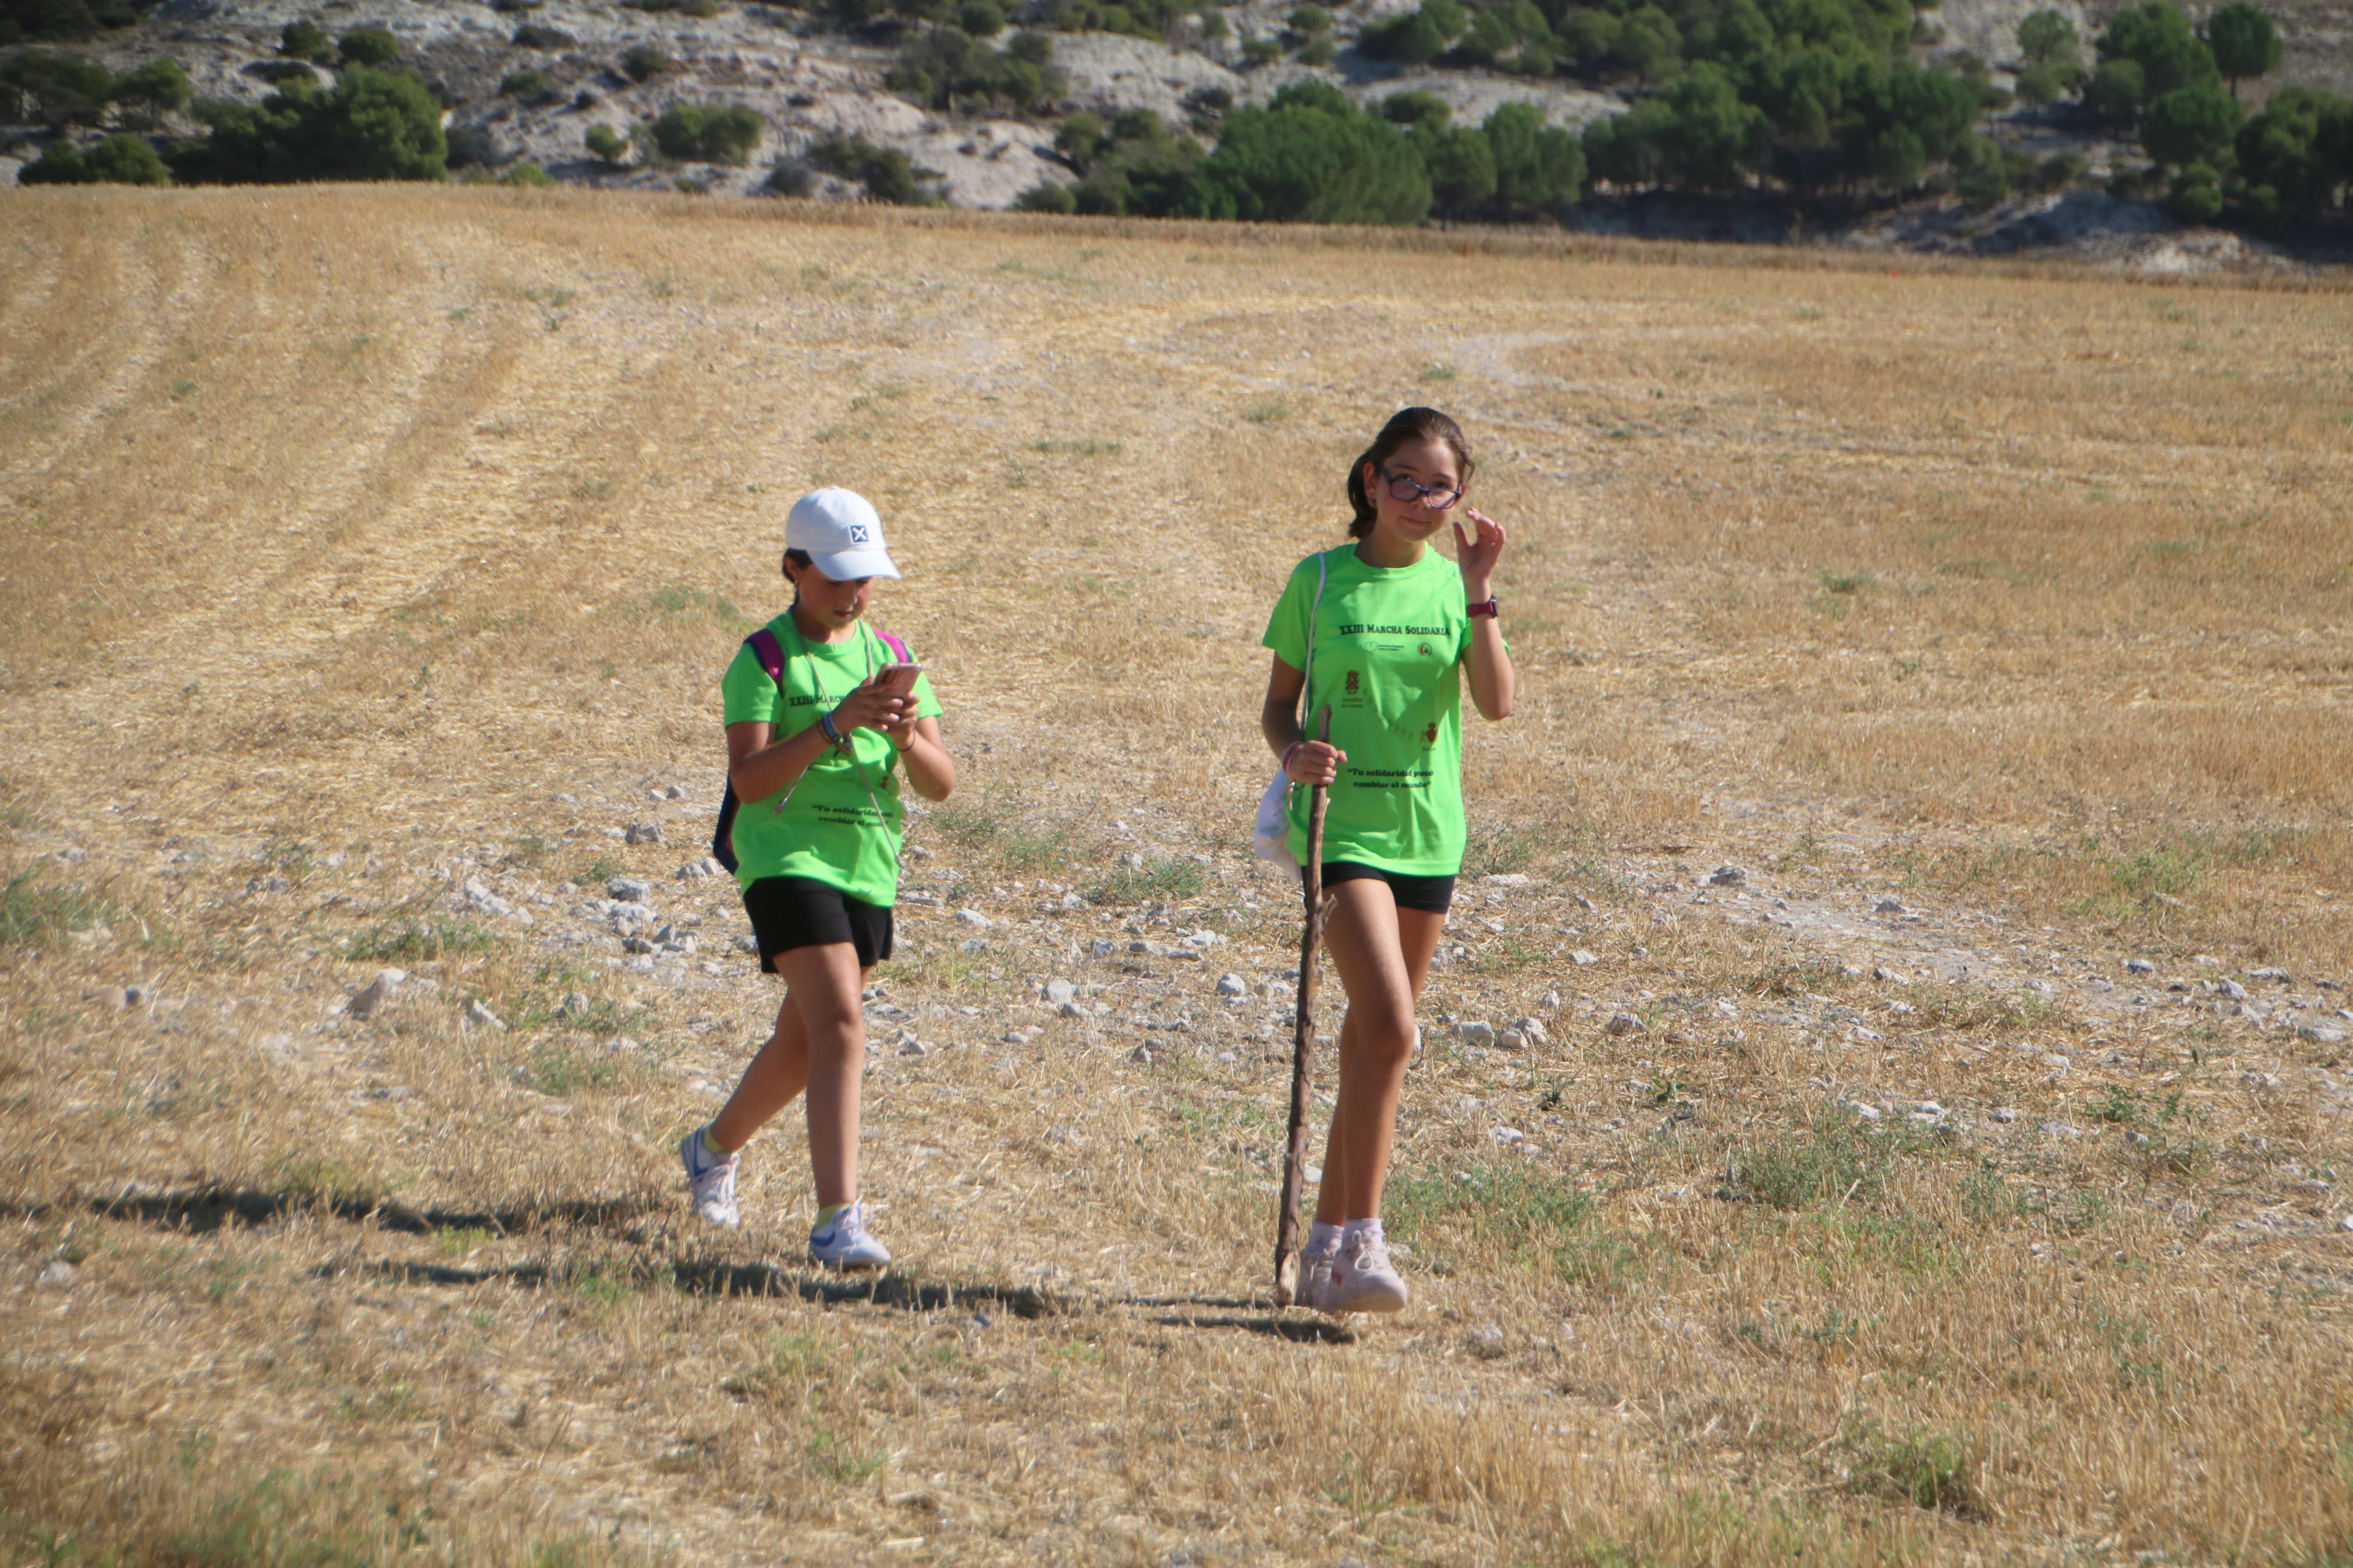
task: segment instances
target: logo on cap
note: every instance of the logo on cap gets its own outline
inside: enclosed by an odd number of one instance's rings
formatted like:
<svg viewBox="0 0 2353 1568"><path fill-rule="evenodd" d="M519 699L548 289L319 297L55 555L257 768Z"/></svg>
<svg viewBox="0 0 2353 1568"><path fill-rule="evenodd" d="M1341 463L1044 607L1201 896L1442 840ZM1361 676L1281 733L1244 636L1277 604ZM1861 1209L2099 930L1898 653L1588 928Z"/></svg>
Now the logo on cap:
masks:
<svg viewBox="0 0 2353 1568"><path fill-rule="evenodd" d="M864 524L851 524L849 529L849 542L855 544L862 544L869 541L869 530Z"/></svg>

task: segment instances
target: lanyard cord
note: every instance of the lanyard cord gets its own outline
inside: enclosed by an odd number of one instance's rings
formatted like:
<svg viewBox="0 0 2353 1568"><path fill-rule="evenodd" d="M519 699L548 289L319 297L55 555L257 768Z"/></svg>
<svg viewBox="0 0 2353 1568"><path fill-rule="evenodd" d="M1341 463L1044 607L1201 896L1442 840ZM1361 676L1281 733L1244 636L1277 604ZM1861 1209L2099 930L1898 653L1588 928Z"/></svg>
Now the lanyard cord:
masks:
<svg viewBox="0 0 2353 1568"><path fill-rule="evenodd" d="M828 741L828 746L847 758L875 812L879 825L888 830L891 822L850 736L845 735L838 745ZM788 613L786 617L808 668L808 676L814 699L821 707L821 712L828 715L839 700L828 700L813 652L795 616ZM857 623L860 649L866 663L868 681L874 676L873 641L869 628L861 622ZM771 816L780 814L797 788L797 780L794 790L786 792L772 808Z"/></svg>

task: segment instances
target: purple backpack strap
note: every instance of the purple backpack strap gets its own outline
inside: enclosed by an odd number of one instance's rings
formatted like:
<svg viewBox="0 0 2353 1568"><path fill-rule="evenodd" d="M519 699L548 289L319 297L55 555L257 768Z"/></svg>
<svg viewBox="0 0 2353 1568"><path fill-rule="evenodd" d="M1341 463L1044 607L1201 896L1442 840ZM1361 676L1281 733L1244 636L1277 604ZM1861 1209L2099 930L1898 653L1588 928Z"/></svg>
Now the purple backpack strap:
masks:
<svg viewBox="0 0 2353 1568"><path fill-rule="evenodd" d="M782 688L785 657L779 642L772 631L765 626L751 634L745 640L774 683Z"/></svg>
<svg viewBox="0 0 2353 1568"><path fill-rule="evenodd" d="M896 636L875 627L875 634L891 652L895 662L903 663L914 663L904 641Z"/></svg>

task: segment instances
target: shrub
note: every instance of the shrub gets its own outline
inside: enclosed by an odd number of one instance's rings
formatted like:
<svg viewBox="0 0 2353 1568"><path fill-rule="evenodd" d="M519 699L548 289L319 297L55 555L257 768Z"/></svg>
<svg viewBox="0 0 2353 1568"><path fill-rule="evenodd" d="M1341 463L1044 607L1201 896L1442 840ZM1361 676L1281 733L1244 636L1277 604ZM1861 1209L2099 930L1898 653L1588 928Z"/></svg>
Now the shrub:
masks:
<svg viewBox="0 0 2353 1568"><path fill-rule="evenodd" d="M979 39L992 37L1002 30L1005 25L1005 16L997 0L965 0L957 12L957 23L965 32Z"/></svg>
<svg viewBox="0 0 2353 1568"><path fill-rule="evenodd" d="M20 171L18 179L24 184L108 183L155 186L170 184L170 176L162 159L142 137L116 133L87 151L66 140L52 144L40 158Z"/></svg>
<svg viewBox="0 0 2353 1568"><path fill-rule="evenodd" d="M2224 203L2219 177L2212 166L2202 162L2193 162L2183 167L2174 179L2171 195L2171 206L2176 216L2185 222L2196 224L2210 222L2221 213Z"/></svg>
<svg viewBox="0 0 2353 1568"><path fill-rule="evenodd" d="M577 40L574 36L560 28L533 23L526 23L517 28L511 40L515 47L545 51L566 49L575 47Z"/></svg>
<svg viewBox="0 0 2353 1568"><path fill-rule="evenodd" d="M328 35L314 23L307 20L297 20L287 24L281 30L279 55L289 58L320 64L330 64L335 57L335 48Z"/></svg>
<svg viewBox="0 0 2353 1568"><path fill-rule="evenodd" d="M1057 146L1081 173L1082 178L1068 193L1073 210L1086 214L1115 216L1131 212L1157 216L1186 209L1190 184L1204 157L1200 145L1189 136L1176 135L1150 110L1121 111L1107 126L1092 114L1072 115L1058 134Z"/></svg>
<svg viewBox="0 0 2353 1568"><path fill-rule="evenodd" d="M1295 32L1311 37L1322 35L1330 29L1329 15L1317 5L1299 5L1286 16L1286 25Z"/></svg>
<svg viewBox="0 0 2353 1568"><path fill-rule="evenodd" d="M1025 115L1046 111L1065 89L1062 76L1051 65L1051 38L1041 33L1025 31L1017 35L1004 50L993 49L954 24L934 26L904 47L884 79L888 88L926 107L947 111L959 106Z"/></svg>
<svg viewBox="0 0 2353 1568"><path fill-rule="evenodd" d="M2147 95L2146 73L2139 62L2124 59L2105 60L2092 74L2082 93L2086 105L2108 119L2126 122L2137 115Z"/></svg>
<svg viewBox="0 0 2353 1568"><path fill-rule="evenodd" d="M169 158L174 174L185 183L260 184L318 180L440 179L446 174L449 148L441 130L439 107L414 75L353 67L326 93L291 83L258 105L210 102L198 105L198 112L213 125L209 138L175 146Z"/></svg>
<svg viewBox="0 0 2353 1568"><path fill-rule="evenodd" d="M2047 9L2032 13L2021 21L2015 34L2023 61L2031 65L2042 65L2081 72L2081 40L2073 23L2062 12Z"/></svg>
<svg viewBox="0 0 2353 1568"><path fill-rule="evenodd" d="M836 136L812 145L807 155L809 163L836 175L862 183L871 199L907 205L916 199L916 174L910 159L901 151L881 147L860 137Z"/></svg>
<svg viewBox="0 0 2353 1568"><path fill-rule="evenodd" d="M533 161L522 160L513 164L500 176L498 184L545 188L555 186L559 182L542 166Z"/></svg>
<svg viewBox="0 0 2353 1568"><path fill-rule="evenodd" d="M13 89L21 116L29 106L52 126L96 123L115 91L114 78L102 65L78 56L30 52L0 64L0 85Z"/></svg>
<svg viewBox="0 0 2353 1568"><path fill-rule="evenodd" d="M128 27L139 21L139 12L126 0L12 0L0 9L0 47L29 39L69 41L87 38L102 30Z"/></svg>
<svg viewBox="0 0 2353 1568"><path fill-rule="evenodd" d="M674 68L674 61L659 47L651 44L639 44L632 47L622 55L619 64L621 72L634 81L641 83Z"/></svg>
<svg viewBox="0 0 2353 1568"><path fill-rule="evenodd" d="M1328 36L1317 36L1308 40L1298 51L1297 58L1302 64L1317 67L1329 65L1336 59L1337 47Z"/></svg>
<svg viewBox="0 0 2353 1568"><path fill-rule="evenodd" d="M653 124L652 132L657 145L665 155L676 159L742 164L758 142L765 123L757 112L743 105L672 104Z"/></svg>
<svg viewBox="0 0 2353 1568"><path fill-rule="evenodd" d="M400 53L397 42L386 28L370 26L354 29L343 35L338 42L339 58L345 65L366 66L382 66L396 60Z"/></svg>
<svg viewBox="0 0 2353 1568"><path fill-rule="evenodd" d="M1043 182L1019 194L1015 202L1016 210L1068 215L1076 211L1076 199L1069 186L1050 182Z"/></svg>
<svg viewBox="0 0 2353 1568"><path fill-rule="evenodd" d="M1414 142L1421 155L1430 182L1433 208L1441 216L1451 218L1470 217L1483 210L1495 195L1497 177L1493 144L1484 133L1470 128L1446 128L1441 115L1425 119L1415 126Z"/></svg>
<svg viewBox="0 0 2353 1568"><path fill-rule="evenodd" d="M1432 131L1444 129L1451 117L1451 109L1445 100L1430 91L1419 89L1390 94L1380 105L1380 114L1392 122Z"/></svg>
<svg viewBox="0 0 2353 1568"><path fill-rule="evenodd" d="M607 163L618 163L628 153L629 138L608 125L600 123L591 125L585 133L584 145L591 155Z"/></svg>
<svg viewBox="0 0 2353 1568"><path fill-rule="evenodd" d="M560 90L558 84L545 72L533 68L509 73L500 81L498 91L501 95L542 102Z"/></svg>
<svg viewBox="0 0 2353 1568"><path fill-rule="evenodd" d="M1953 159L1957 192L1965 202L1977 205L1989 205L2004 198L2010 190L2010 172L2000 147L1985 136L1972 135L1963 140Z"/></svg>
<svg viewBox="0 0 2353 1568"><path fill-rule="evenodd" d="M1367 26L1357 34L1356 51L1369 58L1411 64L1427 64L1443 52L1453 35L1442 31L1427 6Z"/></svg>
<svg viewBox="0 0 2353 1568"><path fill-rule="evenodd" d="M114 79L113 95L117 101L140 103L160 110L175 110L185 108L191 100L191 86L188 77L176 61L168 57L157 57Z"/></svg>

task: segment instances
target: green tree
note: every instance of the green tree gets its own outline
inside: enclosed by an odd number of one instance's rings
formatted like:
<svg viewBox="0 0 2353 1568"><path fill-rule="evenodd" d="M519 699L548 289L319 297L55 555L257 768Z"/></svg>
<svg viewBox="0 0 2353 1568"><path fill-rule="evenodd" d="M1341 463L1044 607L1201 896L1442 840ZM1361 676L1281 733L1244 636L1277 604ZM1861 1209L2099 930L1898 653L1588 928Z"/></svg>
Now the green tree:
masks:
<svg viewBox="0 0 2353 1568"><path fill-rule="evenodd" d="M619 61L620 70L633 81L641 83L674 68L674 60L664 51L655 45L640 43L625 51Z"/></svg>
<svg viewBox="0 0 2353 1568"><path fill-rule="evenodd" d="M2147 93L2146 74L2140 63L2130 59L2104 60L2094 72L2084 89L2084 101L2097 112L2112 120L2129 121L2137 115Z"/></svg>
<svg viewBox="0 0 2353 1568"><path fill-rule="evenodd" d="M2015 35L2023 60L2030 65L2043 65L2081 71L2081 38L2073 22L2061 12L2047 9L2032 13L2020 22Z"/></svg>
<svg viewBox="0 0 2353 1568"><path fill-rule="evenodd" d="M13 90L20 117L30 108L53 127L96 124L115 93L115 79L104 67L83 57L51 53L26 53L0 63L0 85Z"/></svg>
<svg viewBox="0 0 2353 1568"><path fill-rule="evenodd" d="M2212 13L2207 23L2207 40L2218 68L2228 82L2234 99L2240 79L2263 77L2277 68L2282 57L2282 44L2269 16L2243 0L2235 0Z"/></svg>
<svg viewBox="0 0 2353 1568"><path fill-rule="evenodd" d="M2202 162L2193 162L2181 169L2174 178L2171 187L2171 205L2176 216L2184 221L2193 224L2210 222L2221 211L2224 202L2220 175L2211 165Z"/></svg>
<svg viewBox="0 0 2353 1568"><path fill-rule="evenodd" d="M289 83L258 105L214 102L198 104L197 113L213 126L209 138L175 146L169 160L174 173L183 183L259 184L311 181L437 180L446 177L448 149L440 123L440 109L419 80L408 73L356 67L346 69L332 91L315 92L305 80Z"/></svg>
<svg viewBox="0 0 2353 1568"><path fill-rule="evenodd" d="M1236 216L1251 220L1408 225L1422 222L1432 202L1429 172L1407 135L1376 116L1359 114L1329 83L1309 82L1284 88L1265 109L1240 108L1227 119L1218 148L1188 184L1179 210L1192 216Z"/></svg>
<svg viewBox="0 0 2353 1568"><path fill-rule="evenodd" d="M1546 125L1541 110L1527 102L1511 101L1497 108L1481 129L1493 152L1496 202L1508 210L1527 213L1546 212L1578 197L1585 181L1586 161L1582 147L1563 130Z"/></svg>
<svg viewBox="0 0 2353 1568"><path fill-rule="evenodd" d="M589 126L583 138L586 150L594 157L608 164L618 164L628 153L629 139L609 125L599 123Z"/></svg>
<svg viewBox="0 0 2353 1568"><path fill-rule="evenodd" d="M2244 203L2250 214L2265 226L2317 216L2335 203L2337 187L2353 179L2353 103L2308 88L2290 86L2273 94L2262 110L2241 125L2234 142L2235 162L2245 185Z"/></svg>
<svg viewBox="0 0 2353 1568"><path fill-rule="evenodd" d="M2153 100L2145 111L2141 126L2142 143L2150 157L2160 163L2179 167L2195 163L2211 163L2226 156L2241 124L2242 111L2236 100L2218 86L2182 87Z"/></svg>
<svg viewBox="0 0 2353 1568"><path fill-rule="evenodd" d="M1451 118L1451 109L1442 98L1424 89L1389 94L1380 104L1380 114L1393 123L1433 130L1444 130Z"/></svg>
<svg viewBox="0 0 2353 1568"><path fill-rule="evenodd" d="M2219 82L2221 77L2210 48L2197 35L2186 15L2169 0L2147 0L2145 4L2122 11L2112 19L2096 42L2103 60L2137 62L2143 71L2144 103L2182 87Z"/></svg>
<svg viewBox="0 0 2353 1568"><path fill-rule="evenodd" d="M1412 138L1427 169L1435 212L1450 219L1474 216L1495 196L1497 179L1494 153L1489 138L1480 131L1467 127L1447 128L1440 118L1430 118L1417 122Z"/></svg>
<svg viewBox="0 0 2353 1568"><path fill-rule="evenodd" d="M60 140L19 173L19 183L27 184L105 183L160 186L172 183L163 160L143 138L118 132L86 151L69 141Z"/></svg>

